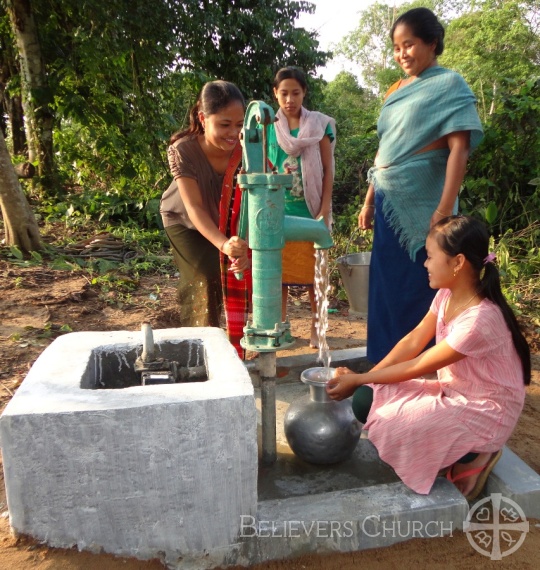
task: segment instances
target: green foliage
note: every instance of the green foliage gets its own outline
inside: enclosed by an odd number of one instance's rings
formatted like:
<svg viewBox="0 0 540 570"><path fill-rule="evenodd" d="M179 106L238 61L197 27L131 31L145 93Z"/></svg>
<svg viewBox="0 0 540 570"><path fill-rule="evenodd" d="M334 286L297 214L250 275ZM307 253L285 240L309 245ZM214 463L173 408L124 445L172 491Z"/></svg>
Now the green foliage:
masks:
<svg viewBox="0 0 540 570"><path fill-rule="evenodd" d="M179 63L188 70L204 69L210 76L235 82L248 98L271 100L271 86L274 74L281 67L288 65L299 66L309 73L326 61L328 54L318 51L318 42L313 33L293 26L300 12L312 13L315 8L313 4L303 1L269 0L262 2L258 0L215 0L203 2L204 9L189 9L189 20L184 19L179 31L184 52L179 48Z"/></svg>
<svg viewBox="0 0 540 570"><path fill-rule="evenodd" d="M534 27L534 18L539 16L538 4L524 2L517 0L504 1L488 0L473 4L472 10L453 20L447 28L444 54L439 58L440 63L457 71L464 77L478 97L482 114L485 120L496 105L502 103L498 99L498 89L502 82L513 82L517 85L538 75L540 71L540 37Z"/></svg>
<svg viewBox="0 0 540 570"><path fill-rule="evenodd" d="M98 291L98 295L100 299L107 304L122 308L128 305L132 305L133 301L131 293L137 289L139 284L137 280L132 278L128 275L113 271L109 269L108 271L103 271L90 279L90 285Z"/></svg>
<svg viewBox="0 0 540 570"><path fill-rule="evenodd" d="M347 301L347 296L343 286L339 269L339 260L346 255L359 252L371 251L373 240L373 231L361 230L358 227L358 212L359 208L357 199L341 214L335 216L332 234L334 245L330 251L329 262L329 270L331 290L331 294L341 301Z"/></svg>
<svg viewBox="0 0 540 570"><path fill-rule="evenodd" d="M509 81L501 90L498 110L492 114L484 125L485 135L480 146L471 157L468 172L460 198L460 205L463 213L481 214L496 234L504 234L508 229L528 227L537 218L540 207L540 192L537 185L531 184L540 174L540 81L529 81L517 87Z"/></svg>
<svg viewBox="0 0 540 570"><path fill-rule="evenodd" d="M67 324L58 324L49 322L42 328L35 328L31 326L26 326L24 333L13 333L8 337L11 342L18 343L20 348L25 348L31 345L36 346L43 346L43 339L48 340L53 339L63 334L72 332L72 328Z"/></svg>
<svg viewBox="0 0 540 570"><path fill-rule="evenodd" d="M431 9L446 26L445 51L439 59L440 63L461 73L469 83L478 96L486 116L497 91L497 86L502 79L527 80L538 74L540 43L538 32L538 19L540 15L537 0L415 0L397 5L389 2L375 2L360 12L359 25L338 43L334 52L359 65L365 85L381 94L402 75L393 60L393 52L389 33L393 23L399 15L412 8L423 6Z"/></svg>
<svg viewBox="0 0 540 570"><path fill-rule="evenodd" d="M358 210L367 186L366 176L377 149L376 123L381 101L372 91L382 92L401 75L393 60L389 31L396 16L411 7L422 5L432 8L448 24L445 55L439 61L461 72L477 93L486 138L472 156L460 199L461 211L484 218L495 235L507 294L529 299L538 281L538 227L534 225L540 207L539 180L540 132L539 67L538 4L536 0L429 0L395 4L375 3L361 13L358 28L342 40L338 50L363 69L365 88L351 74L342 73L329 83L310 77L328 55L319 51L315 33L293 28L297 14L315 9L310 3L284 0L185 0L177 1L112 0L107 2L68 0L32 0L32 6L38 23L55 116L54 143L56 164L64 197L39 197L29 183L25 183L36 213L44 223L63 223L67 238L98 224L136 248L137 255L126 263L70 257L48 247L43 253L26 256L16 248L0 250L1 257L21 266L44 265L63 271L83 272L108 302L129 303L131 292L124 281L149 272L169 273L173 265L159 215L159 198L171 179L165 155L168 136L184 124L202 83L220 77L238 83L247 98L271 99L271 82L276 69L287 64L299 65L309 74L308 106L337 118L336 175L334 187L334 260L348 251L370 249L372 233L356 231ZM12 71L5 93L10 95L19 93L20 86L11 38L4 12L0 7L0 63ZM520 228L534 228L524 235ZM519 309L520 297L512 301Z"/></svg>
<svg viewBox="0 0 540 570"><path fill-rule="evenodd" d="M150 197L155 193L148 193L143 189L139 190L136 197L132 197L134 190L133 186L120 188L116 191L106 191L102 192L90 190L70 193L64 201L44 200L38 209L45 221L50 222L63 218L67 224L74 226L82 226L90 220L94 220L104 224L135 223L144 228L153 229L162 229L162 224L159 212L159 199Z"/></svg>
<svg viewBox="0 0 540 570"><path fill-rule="evenodd" d="M376 134L376 120L380 105L379 100L369 91L359 86L356 78L350 73L342 72L331 82L323 87L323 100L319 110L327 113L335 118L337 126L337 140L335 152L336 171L333 196L333 206L336 213L346 212L349 205L356 203L365 183L367 172L373 161L377 148L378 140Z"/></svg>
<svg viewBox="0 0 540 570"><path fill-rule="evenodd" d="M540 74L540 43L537 26L539 11L537 2L486 0L475 1L457 0L453 2L415 2L401 4L397 10L385 3L375 3L362 12L358 28L343 39L338 51L361 66L366 85L382 92L396 79L389 33L393 20L406 10L419 5L430 7L443 20L450 20L446 33L445 50L439 61L463 74L477 94L485 133L484 141L472 156L460 199L461 211L482 217L498 236L511 228L527 227L537 216L540 205L538 186L531 185L530 181L539 178L540 134L540 84L537 78ZM349 182L351 172L360 171L361 184L366 168L358 169L358 162L363 159L368 168L374 158L377 140L373 138L371 147L364 123L353 118L356 133L339 138L336 151L337 173L335 188L335 199L337 212L355 195ZM343 120L339 99L332 110ZM344 138L346 147L338 147ZM346 188L340 188L343 179Z"/></svg>
<svg viewBox="0 0 540 570"><path fill-rule="evenodd" d="M82 228L68 222L63 229L58 222L46 226L43 233L51 232L51 236L60 233L62 237L59 244L48 245L42 255L35 252L26 257L15 247L0 248L0 258L15 266L28 267L42 267L54 271L67 271L74 274L84 276L101 302L116 308L123 308L135 305L134 293L139 287L140 278L144 275L159 275L167 278L176 271L173 262L168 241L162 230L147 230L140 228L137 223L125 223L100 227L90 218ZM106 258L77 256L68 246L78 243L81 237L81 231L85 232L83 237L88 238L88 231L95 235L107 233L124 243L125 249L136 254L125 257L123 261L112 261ZM38 338L46 338L70 331L65 326L49 325L39 333ZM25 277L19 276L14 279L14 287L20 289L26 286ZM155 306L159 298L159 287L144 303L150 303ZM21 341L20 335L12 340Z"/></svg>
<svg viewBox="0 0 540 570"><path fill-rule="evenodd" d="M359 65L365 85L376 92L382 94L403 75L393 58L393 50L390 31L394 22L399 15L413 8L420 7L428 7L441 17L450 11L460 10L459 1L450 2L439 0L416 0L403 3L396 7L395 3L375 2L365 9L361 11L358 26L341 40L335 48L334 52Z"/></svg>
<svg viewBox="0 0 540 570"><path fill-rule="evenodd" d="M536 221L529 226L517 232L509 230L495 242L495 252L497 256L497 263L501 277L501 282L504 294L517 315L525 315L536 328L540 331L540 222Z"/></svg>
<svg viewBox="0 0 540 570"><path fill-rule="evenodd" d="M9 246L5 248L5 257L12 263L19 266L24 267L28 267L41 265L43 261L43 257L41 253L37 251L32 251L27 255L20 250L18 246Z"/></svg>
<svg viewBox="0 0 540 570"><path fill-rule="evenodd" d="M37 333L37 338L44 339L55 338L62 334L68 333L72 331L71 327L67 324L59 325L52 323L47 323L41 331Z"/></svg>
<svg viewBox="0 0 540 570"><path fill-rule="evenodd" d="M391 76L396 75L395 82L399 77L399 73L393 62L393 53L389 33L395 17L395 11L393 7L381 2L376 2L361 12L358 27L342 39L335 49L335 53L342 55L347 59L359 65L362 70L362 75L367 87L379 91L383 88L379 82L379 74L385 74L388 69L392 70Z"/></svg>
<svg viewBox="0 0 540 570"><path fill-rule="evenodd" d="M155 202L166 187L170 178L166 155L167 141L173 132L185 125L189 110L203 84L210 79L221 78L237 83L247 97L270 98L272 76L281 65L293 64L302 66L308 74L324 63L328 55L319 50L315 34L293 26L299 13L315 9L309 2L286 0L203 0L185 0L177 2L166 0L112 0L105 3L92 0L81 4L78 0L33 0L31 7L38 25L41 47L49 84L48 101L54 112L54 145L58 184L45 193L54 200L64 200L67 212L71 206L83 216L124 216L150 226L155 224ZM97 201L97 207L80 204L71 194L81 190L92 201L100 194L107 197ZM3 25L0 29L0 42L14 42ZM2 50L0 61L3 67L16 61L3 61L7 50ZM6 24L5 12L0 8L0 24ZM11 82L14 86L18 76L13 76ZM154 210L147 214L148 205Z"/></svg>

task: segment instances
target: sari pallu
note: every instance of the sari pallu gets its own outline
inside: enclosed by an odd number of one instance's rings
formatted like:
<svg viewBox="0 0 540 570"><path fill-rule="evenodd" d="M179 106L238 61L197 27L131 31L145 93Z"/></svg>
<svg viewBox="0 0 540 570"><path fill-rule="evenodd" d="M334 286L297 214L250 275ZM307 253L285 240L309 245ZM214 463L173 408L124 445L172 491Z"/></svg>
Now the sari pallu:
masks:
<svg viewBox="0 0 540 570"><path fill-rule="evenodd" d="M440 198L445 179L448 150L444 149L417 154L422 148L451 133L461 131L469 131L471 152L482 140L482 128L476 109L474 95L461 76L438 65L427 69L413 82L391 93L387 98L382 108L377 127L380 143L375 165L368 173L368 181L373 183L376 192L382 193L384 197L384 214L399 237L401 245L406 249L413 260L423 245L429 228L431 218Z"/></svg>
<svg viewBox="0 0 540 570"><path fill-rule="evenodd" d="M431 217L438 205L446 177L446 171L449 149L439 149L413 155L406 161L400 164L378 169L375 173L371 172L371 178L376 192L384 198L382 202L383 214L388 225L398 235L400 244L407 252L411 260L415 261L418 251L425 245L425 241L430 225ZM452 213L457 213L457 199Z"/></svg>
<svg viewBox="0 0 540 570"><path fill-rule="evenodd" d="M244 271L243 279L238 280L233 272L229 271L229 258L220 251L221 277L222 289L228 339L235 348L241 358L245 359L245 351L240 345L240 340L243 335L243 329L247 321L249 304L252 288L251 273L250 269ZM242 148L240 143L235 147L224 176L219 210L220 214L219 230L228 237L238 235L238 228L241 206L242 192L237 184L236 179L242 156Z"/></svg>

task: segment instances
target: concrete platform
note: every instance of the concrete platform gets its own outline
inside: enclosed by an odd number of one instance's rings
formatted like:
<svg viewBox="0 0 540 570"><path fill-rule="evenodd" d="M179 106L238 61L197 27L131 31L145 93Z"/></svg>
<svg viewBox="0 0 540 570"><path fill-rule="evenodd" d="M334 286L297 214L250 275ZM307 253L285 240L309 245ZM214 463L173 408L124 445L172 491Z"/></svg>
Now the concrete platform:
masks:
<svg viewBox="0 0 540 570"><path fill-rule="evenodd" d="M70 547L146 558L161 557L170 569L207 569L239 564L248 567L267 560L285 559L308 553L355 551L390 545L417 537L439 537L467 527L471 506L452 484L440 477L429 495L417 495L405 487L363 433L352 457L336 466L313 466L298 459L290 450L283 431L283 419L289 404L310 390L300 380L301 371L318 365L316 353L277 358L276 405L277 462L270 466L261 465L260 381L253 361L245 367L220 330L165 329L154 333L160 356L171 359L173 351L188 366L199 366L203 360L208 377L204 382L140 386L135 383L132 366L141 349L139 335L131 332L75 333L61 337L42 354L0 418L0 434L11 528L55 546ZM540 477L507 448L487 483L486 493L515 502L525 516L540 519ZM345 365L356 371L368 369L364 348L332 352L332 366Z"/></svg>

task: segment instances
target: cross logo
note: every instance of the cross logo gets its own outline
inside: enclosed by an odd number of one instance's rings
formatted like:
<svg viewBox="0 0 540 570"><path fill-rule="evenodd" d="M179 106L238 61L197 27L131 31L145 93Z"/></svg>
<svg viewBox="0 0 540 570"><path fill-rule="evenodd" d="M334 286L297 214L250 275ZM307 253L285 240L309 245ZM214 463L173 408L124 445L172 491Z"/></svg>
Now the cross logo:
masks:
<svg viewBox="0 0 540 570"><path fill-rule="evenodd" d="M259 230L267 235L274 235L280 232L283 226L283 221L276 209L274 205L270 203L269 206L261 208L256 214L255 221L256 225Z"/></svg>
<svg viewBox="0 0 540 570"><path fill-rule="evenodd" d="M499 493L494 493L474 504L469 512L463 528L470 543L477 552L488 557L492 560L500 560L516 551L524 541L529 528L529 524L522 510L518 504Z"/></svg>

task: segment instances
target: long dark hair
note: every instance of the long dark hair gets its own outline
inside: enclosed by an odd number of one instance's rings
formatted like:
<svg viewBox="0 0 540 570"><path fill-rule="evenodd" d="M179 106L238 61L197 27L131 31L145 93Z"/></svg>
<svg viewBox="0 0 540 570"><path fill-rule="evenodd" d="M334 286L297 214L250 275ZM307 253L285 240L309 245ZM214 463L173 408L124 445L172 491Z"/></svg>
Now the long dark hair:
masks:
<svg viewBox="0 0 540 570"><path fill-rule="evenodd" d="M508 304L501 290L499 272L493 261L487 260L489 251L489 234L485 225L477 219L469 216L450 216L440 220L430 229L430 236L435 238L438 244L447 255L454 257L459 254L463 254L478 276L478 293L498 305L512 336L513 342L522 364L524 384L529 385L531 378L531 365L530 348L522 333L518 322L511 308Z"/></svg>
<svg viewBox="0 0 540 570"><path fill-rule="evenodd" d="M273 83L273 87L277 90L281 82L287 79L293 79L297 81L306 93L308 86L306 76L304 72L299 68L293 66L289 66L280 69L276 74Z"/></svg>
<svg viewBox="0 0 540 570"><path fill-rule="evenodd" d="M202 111L206 117L215 114L233 102L238 100L245 109L245 99L238 87L234 84L223 80L217 80L206 83L201 90L198 96L196 104L190 109L190 124L188 128L179 131L173 134L170 139L169 144L172 144L178 140L187 136L203 134L204 129L198 117L199 112Z"/></svg>
<svg viewBox="0 0 540 570"><path fill-rule="evenodd" d="M435 52L435 56L442 55L444 48L444 40L445 32L444 28L432 11L427 8L422 7L409 10L398 17L392 26L390 33L390 39L393 41L395 29L399 25L404 25L409 28L415 37L419 38L425 43L429 45L436 42Z"/></svg>

